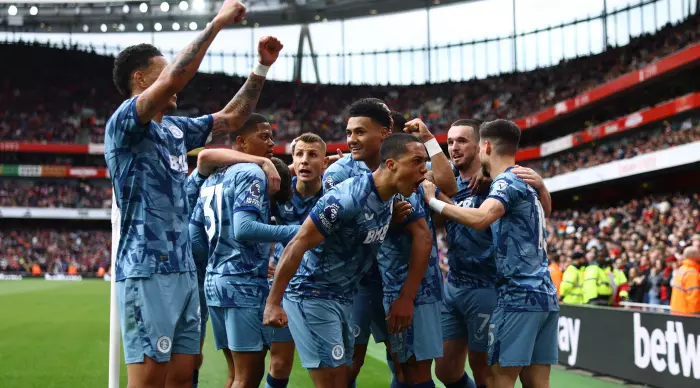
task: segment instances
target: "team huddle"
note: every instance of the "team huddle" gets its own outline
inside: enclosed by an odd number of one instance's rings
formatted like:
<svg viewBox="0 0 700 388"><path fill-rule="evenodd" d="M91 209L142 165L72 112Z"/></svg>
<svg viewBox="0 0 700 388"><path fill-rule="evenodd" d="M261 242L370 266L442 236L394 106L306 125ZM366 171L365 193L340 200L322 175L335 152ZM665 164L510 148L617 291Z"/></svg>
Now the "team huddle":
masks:
<svg viewBox="0 0 700 388"><path fill-rule="evenodd" d="M266 387L287 387L295 351L317 387L354 387L365 357L370 336L385 345L393 387L434 387L431 368L446 387L513 387L518 377L525 387L549 387L550 366L557 363L558 299L549 273L546 249L546 218L551 210L551 199L540 175L514 164L521 131L512 121L459 120L448 130L448 158L421 119L407 121L378 99L366 98L351 104L346 129L349 154L327 157L326 143L311 132L298 137L291 146L293 162L289 167L273 156L273 128L264 116L253 113L267 74L283 47L274 37L262 37L258 45L259 60L243 87L221 111L196 118L172 117L163 113L176 107L176 96L193 77L216 34L228 24L241 22L246 8L237 1L227 0L207 28L169 64L155 47L143 44L127 48L115 59L114 82L126 99L106 124L105 155L121 217L116 269L118 309L130 387L197 387L207 321L211 321L216 349L223 353L228 365L227 387L258 387L265 376L265 357L271 353ZM199 153L197 168L188 175L187 152L204 146L210 139L228 136L233 149L207 149ZM436 230L446 229L449 271L445 283L440 274ZM463 371L468 359L474 380Z"/></svg>

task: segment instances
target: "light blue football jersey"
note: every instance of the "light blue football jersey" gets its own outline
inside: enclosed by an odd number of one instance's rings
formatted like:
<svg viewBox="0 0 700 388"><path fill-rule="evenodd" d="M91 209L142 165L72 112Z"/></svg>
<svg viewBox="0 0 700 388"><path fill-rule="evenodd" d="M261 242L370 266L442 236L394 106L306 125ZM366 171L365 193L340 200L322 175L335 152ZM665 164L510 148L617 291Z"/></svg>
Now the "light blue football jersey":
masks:
<svg viewBox="0 0 700 388"><path fill-rule="evenodd" d="M208 243L208 263L206 268L205 291L208 306L227 307L259 307L264 301L268 293L267 272L270 243L235 240L233 220L235 212L244 211L255 214L257 222L270 223L270 207L267 189L267 180L265 174L258 165L250 163L239 163L216 171L207 179L200 191L200 198L191 222L205 232ZM193 232L193 239L197 237L202 238L201 233L197 235ZM202 244L194 240L193 245L197 246Z"/></svg>
<svg viewBox="0 0 700 388"><path fill-rule="evenodd" d="M204 146L212 127L213 120L211 115L194 118L164 116L160 124L152 120L146 124L140 124L136 110L136 97L132 97L121 104L107 122L105 134L105 158L115 193L117 205L121 212L120 230L121 234L117 251L116 266L116 279L120 281L126 278L147 277L155 273L191 272L195 270L188 237L189 209L185 188L188 169L186 151Z"/></svg>
<svg viewBox="0 0 700 388"><path fill-rule="evenodd" d="M500 201L505 209L505 214L491 225L496 262L498 270L498 306L508 311L558 311L559 307L556 289L551 280L548 268L548 260L546 250L546 240L547 236L545 215L536 190L512 173L509 168L493 180L488 197Z"/></svg>
<svg viewBox="0 0 700 388"><path fill-rule="evenodd" d="M322 188L316 195L307 198L303 197L296 189L297 179L295 175L292 179L292 196L290 200L286 202L279 202L274 204L272 208L272 213L275 218L278 225L301 225L306 219L311 210L319 199L323 196L323 192ZM275 264L277 264L281 256L284 246L279 242L275 248L274 255L273 255Z"/></svg>
<svg viewBox="0 0 700 388"><path fill-rule="evenodd" d="M386 201L380 199L371 172L344 181L319 199L309 215L321 233L326 236L325 241L315 248L306 252L300 266L286 291L286 297L291 299L309 297L330 299L350 304L360 280L376 261L376 256L389 228L393 207L393 197Z"/></svg>
<svg viewBox="0 0 700 388"><path fill-rule="evenodd" d="M493 239L491 229L480 231L447 219L445 224L448 249L447 253L449 270L448 275L448 281L455 286L462 288L495 288L496 278L497 269L493 254ZM479 208L487 196L475 193L468 187L470 181L457 176L458 193L452 198L454 205L466 208Z"/></svg>
<svg viewBox="0 0 700 388"><path fill-rule="evenodd" d="M403 224L389 229L386 238L379 251L378 262L383 284L384 299L388 304L397 298L407 277L412 243L411 236L404 231L404 227L417 219L424 218L428 224L433 237L433 242L429 263L414 302L417 305L439 302L442 298L442 280L439 267L439 259L434 225L431 212L426 210L422 185L417 192L407 198L400 195L395 196L395 200L407 200L413 208L411 213Z"/></svg>

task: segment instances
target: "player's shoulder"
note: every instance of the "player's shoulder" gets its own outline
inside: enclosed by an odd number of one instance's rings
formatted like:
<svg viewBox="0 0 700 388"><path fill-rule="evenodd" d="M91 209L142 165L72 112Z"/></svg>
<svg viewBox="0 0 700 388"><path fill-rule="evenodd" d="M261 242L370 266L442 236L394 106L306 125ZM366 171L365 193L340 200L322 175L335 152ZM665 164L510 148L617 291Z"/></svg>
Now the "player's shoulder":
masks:
<svg viewBox="0 0 700 388"><path fill-rule="evenodd" d="M136 119L135 103L138 96L133 96L123 101L117 109L113 113L110 117L107 122L107 128L120 125L123 125L126 120L132 119Z"/></svg>
<svg viewBox="0 0 700 388"><path fill-rule="evenodd" d="M243 179L248 178L264 178L265 174L260 166L254 163L238 163L228 167L226 174L227 176L241 178Z"/></svg>
<svg viewBox="0 0 700 388"><path fill-rule="evenodd" d="M527 188L527 184L520 178L509 170L505 171L494 178L491 184L491 190L504 191L507 189L513 189L524 192Z"/></svg>

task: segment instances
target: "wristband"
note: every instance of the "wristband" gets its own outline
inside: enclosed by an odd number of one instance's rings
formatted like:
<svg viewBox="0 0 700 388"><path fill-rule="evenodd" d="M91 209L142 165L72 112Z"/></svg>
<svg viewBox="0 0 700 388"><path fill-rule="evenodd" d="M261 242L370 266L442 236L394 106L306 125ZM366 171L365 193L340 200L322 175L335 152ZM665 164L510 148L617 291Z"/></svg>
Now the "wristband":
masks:
<svg viewBox="0 0 700 388"><path fill-rule="evenodd" d="M262 64L258 62L254 68L253 69L253 74L254 74L261 77L266 77L267 74L271 66L267 66Z"/></svg>
<svg viewBox="0 0 700 388"><path fill-rule="evenodd" d="M424 145L428 153L431 158L435 155L443 152L438 142L435 138L433 138L428 141L424 143Z"/></svg>
<svg viewBox="0 0 700 388"><path fill-rule="evenodd" d="M431 209L439 214L441 214L443 210L447 203L446 203L436 198L431 198L428 204Z"/></svg>

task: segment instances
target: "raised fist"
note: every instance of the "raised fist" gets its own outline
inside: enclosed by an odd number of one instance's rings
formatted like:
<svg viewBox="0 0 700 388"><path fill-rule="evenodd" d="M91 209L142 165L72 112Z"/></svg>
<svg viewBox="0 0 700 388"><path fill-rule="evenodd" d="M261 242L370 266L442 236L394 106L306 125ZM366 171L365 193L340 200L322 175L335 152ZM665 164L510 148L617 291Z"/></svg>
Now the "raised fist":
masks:
<svg viewBox="0 0 700 388"><path fill-rule="evenodd" d="M222 5L215 19L218 19L224 26L232 24L230 23L236 24L242 21L246 13L246 8L240 1L232 0L225 0Z"/></svg>
<svg viewBox="0 0 700 388"><path fill-rule="evenodd" d="M283 46L281 42L277 38L270 36L263 36L259 41L258 47L259 61L262 65L269 66L275 63Z"/></svg>

